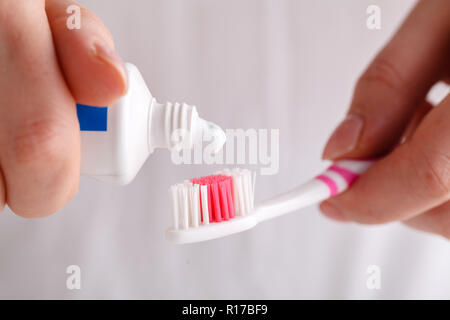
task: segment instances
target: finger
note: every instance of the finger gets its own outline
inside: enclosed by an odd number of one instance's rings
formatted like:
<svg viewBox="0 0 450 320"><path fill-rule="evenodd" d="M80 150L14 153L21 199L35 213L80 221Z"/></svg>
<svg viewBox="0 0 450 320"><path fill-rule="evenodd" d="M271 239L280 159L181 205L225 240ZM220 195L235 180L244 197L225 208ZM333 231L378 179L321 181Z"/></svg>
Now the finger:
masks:
<svg viewBox="0 0 450 320"><path fill-rule="evenodd" d="M323 153L323 158L328 159L371 157L384 155L396 144L409 121L414 109L424 98L429 89L442 75L442 67L447 63L449 50L448 36L450 29L450 7L447 0L428 0L420 1L389 43L381 51L360 78L356 86L349 112L347 117L335 131L328 142Z"/></svg>
<svg viewBox="0 0 450 320"><path fill-rule="evenodd" d="M433 107L429 102L423 101L416 110L415 110L410 122L404 132L398 144L402 144L409 140L423 119ZM348 217L346 217L339 212L336 212L333 207L331 207L329 203L323 203L322 206L323 212L327 217L336 221L342 222L346 222L350 221Z"/></svg>
<svg viewBox="0 0 450 320"><path fill-rule="evenodd" d="M3 210L6 202L5 189L3 178L3 175L0 169L0 214Z"/></svg>
<svg viewBox="0 0 450 320"><path fill-rule="evenodd" d="M417 128L423 119L426 115L434 107L429 103L425 101L415 110L411 120L401 138L397 146L404 143L410 139ZM329 203L323 203L322 206L323 212L327 217L336 221L342 222L346 222L350 221L348 217L346 217L339 212L337 212L331 207Z"/></svg>
<svg viewBox="0 0 450 320"><path fill-rule="evenodd" d="M441 235L445 237L450 240L450 202L446 202L446 203L403 222L407 225L418 230L432 233Z"/></svg>
<svg viewBox="0 0 450 320"><path fill-rule="evenodd" d="M44 1L12 0L0 1L0 61L1 65L0 76L0 162L6 189L6 200L8 205L16 214L26 217L38 217L54 213L70 200L77 191L79 175L80 149L79 140L79 127L75 109L75 103L65 83L57 63L50 31L45 13Z"/></svg>
<svg viewBox="0 0 450 320"><path fill-rule="evenodd" d="M425 101L423 101L415 110L413 115L404 132L401 139L400 138L400 143L403 143L409 140L412 136L415 131L420 124L424 117L431 111L433 107L429 102Z"/></svg>
<svg viewBox="0 0 450 320"><path fill-rule="evenodd" d="M68 0L46 0L46 10L52 33L57 55L67 83L76 101L80 103L97 106L103 106L110 105L127 91L127 74L122 60L114 51L114 43L111 35L100 19L90 11L74 1ZM69 29L66 24L70 16L77 12L67 13L68 8L72 5L80 7L80 29Z"/></svg>
<svg viewBox="0 0 450 320"><path fill-rule="evenodd" d="M450 119L450 94L435 108L427 114L409 140L395 149L387 156L378 161L361 176L349 190L321 204L321 208L327 215L364 223L381 223L410 218L448 201L450 197L450 127L448 123Z"/></svg>

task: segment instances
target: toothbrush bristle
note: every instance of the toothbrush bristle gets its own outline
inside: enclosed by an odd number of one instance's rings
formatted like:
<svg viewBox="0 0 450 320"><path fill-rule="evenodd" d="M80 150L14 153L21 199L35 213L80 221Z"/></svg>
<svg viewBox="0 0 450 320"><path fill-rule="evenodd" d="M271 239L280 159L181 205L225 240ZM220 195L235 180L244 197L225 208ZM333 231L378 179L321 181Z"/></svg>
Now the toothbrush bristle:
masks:
<svg viewBox="0 0 450 320"><path fill-rule="evenodd" d="M230 170L228 169L213 175L192 179L183 183L175 185L170 188L174 219L174 229L187 229L190 227L197 227L201 224L208 224L214 222L221 222L230 220L237 216L241 216L252 213L253 207L253 186L251 174L249 170L236 169Z"/></svg>
<svg viewBox="0 0 450 320"><path fill-rule="evenodd" d="M196 178L190 180L195 185L206 186L208 195L209 215L209 222L219 222L223 220L228 220L235 217L234 207L231 190L232 181L232 177L219 174ZM200 202L202 200L200 194Z"/></svg>

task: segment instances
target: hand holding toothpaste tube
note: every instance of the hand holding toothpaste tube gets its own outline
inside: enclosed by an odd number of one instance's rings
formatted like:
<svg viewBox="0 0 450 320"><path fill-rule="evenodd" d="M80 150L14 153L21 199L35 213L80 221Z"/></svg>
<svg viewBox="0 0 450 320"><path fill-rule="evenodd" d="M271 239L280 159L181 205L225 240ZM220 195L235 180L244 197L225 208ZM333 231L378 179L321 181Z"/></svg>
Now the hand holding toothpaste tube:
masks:
<svg viewBox="0 0 450 320"><path fill-rule="evenodd" d="M65 205L77 192L80 170L80 131L74 102L99 106L111 104L124 94L127 88L127 76L122 61L114 52L114 44L111 35L99 19L92 13L74 1L64 0L1 0L0 5L0 86L0 211L6 203L17 214L24 217L43 217L55 212ZM69 15L66 11L69 6L75 4L81 8L82 24L80 29L69 30L66 24Z"/></svg>

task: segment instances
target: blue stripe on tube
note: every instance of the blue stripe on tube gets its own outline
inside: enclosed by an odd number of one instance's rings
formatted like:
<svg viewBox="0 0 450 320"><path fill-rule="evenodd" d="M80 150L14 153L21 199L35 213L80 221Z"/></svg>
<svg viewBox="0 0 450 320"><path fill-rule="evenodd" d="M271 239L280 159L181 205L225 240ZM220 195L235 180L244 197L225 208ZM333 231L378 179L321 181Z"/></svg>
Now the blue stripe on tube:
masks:
<svg viewBox="0 0 450 320"><path fill-rule="evenodd" d="M97 107L79 104L77 104L77 114L80 126L80 131L107 131L107 115L108 107Z"/></svg>

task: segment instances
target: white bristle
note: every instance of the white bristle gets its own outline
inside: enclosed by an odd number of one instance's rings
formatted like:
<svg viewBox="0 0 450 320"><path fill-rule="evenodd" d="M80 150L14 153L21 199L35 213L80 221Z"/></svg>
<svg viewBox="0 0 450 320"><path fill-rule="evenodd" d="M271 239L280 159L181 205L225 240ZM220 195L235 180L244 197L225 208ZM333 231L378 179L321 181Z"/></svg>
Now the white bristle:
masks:
<svg viewBox="0 0 450 320"><path fill-rule="evenodd" d="M227 175L232 177L233 183L233 187L234 195L233 193L235 213L238 216L244 216L251 213L254 207L254 179L250 171L246 169L235 168L234 170L225 169L217 173Z"/></svg>
<svg viewBox="0 0 450 320"><path fill-rule="evenodd" d="M189 204L188 197L187 188L185 185L181 185L179 190L180 190L181 216L181 222L182 226L185 230L189 228Z"/></svg>
<svg viewBox="0 0 450 320"><path fill-rule="evenodd" d="M170 191L173 214L173 228L176 230L194 228L198 227L202 224L206 225L210 224L209 217L209 212L207 186L195 184L186 179L183 183L177 184L170 187ZM254 208L254 186L255 178L249 170L236 168L231 170L227 168L216 173L232 177L233 191L233 195L235 216L245 216L252 213Z"/></svg>
<svg viewBox="0 0 450 320"><path fill-rule="evenodd" d="M198 227L199 225L200 214L199 201L200 203L199 194L199 185L194 185L193 187L192 185L190 189L191 193L191 199L192 219L192 226L194 227Z"/></svg>
<svg viewBox="0 0 450 320"><path fill-rule="evenodd" d="M192 192L192 183L188 180L184 180L183 184L184 194L183 196L187 198L185 200L187 204L187 214L186 214L188 219L187 222L187 228L193 226L193 211Z"/></svg>
<svg viewBox="0 0 450 320"><path fill-rule="evenodd" d="M233 174L232 173L233 184L234 202L234 206L236 215L242 215L242 210L240 209L239 192L239 188L237 184L237 179L235 175Z"/></svg>
<svg viewBox="0 0 450 320"><path fill-rule="evenodd" d="M245 216L246 212L245 208L244 193L242 181L242 177L238 175L237 175L233 177L233 181L235 182L236 188L238 192L238 196L237 197L238 201L239 215L244 216Z"/></svg>
<svg viewBox="0 0 450 320"><path fill-rule="evenodd" d="M243 171L243 185L245 201L246 214L250 213L252 209L252 205L251 186L252 185L250 175L250 173L247 169L244 173Z"/></svg>
<svg viewBox="0 0 450 320"><path fill-rule="evenodd" d="M207 198L207 186L203 185L199 188L201 188L201 202L203 217L203 223L205 224L209 224L209 212Z"/></svg>
<svg viewBox="0 0 450 320"><path fill-rule="evenodd" d="M241 172L241 181L243 193L243 205L245 212L245 214L248 214L250 206L249 207L248 189L248 184L246 176L244 172Z"/></svg>

